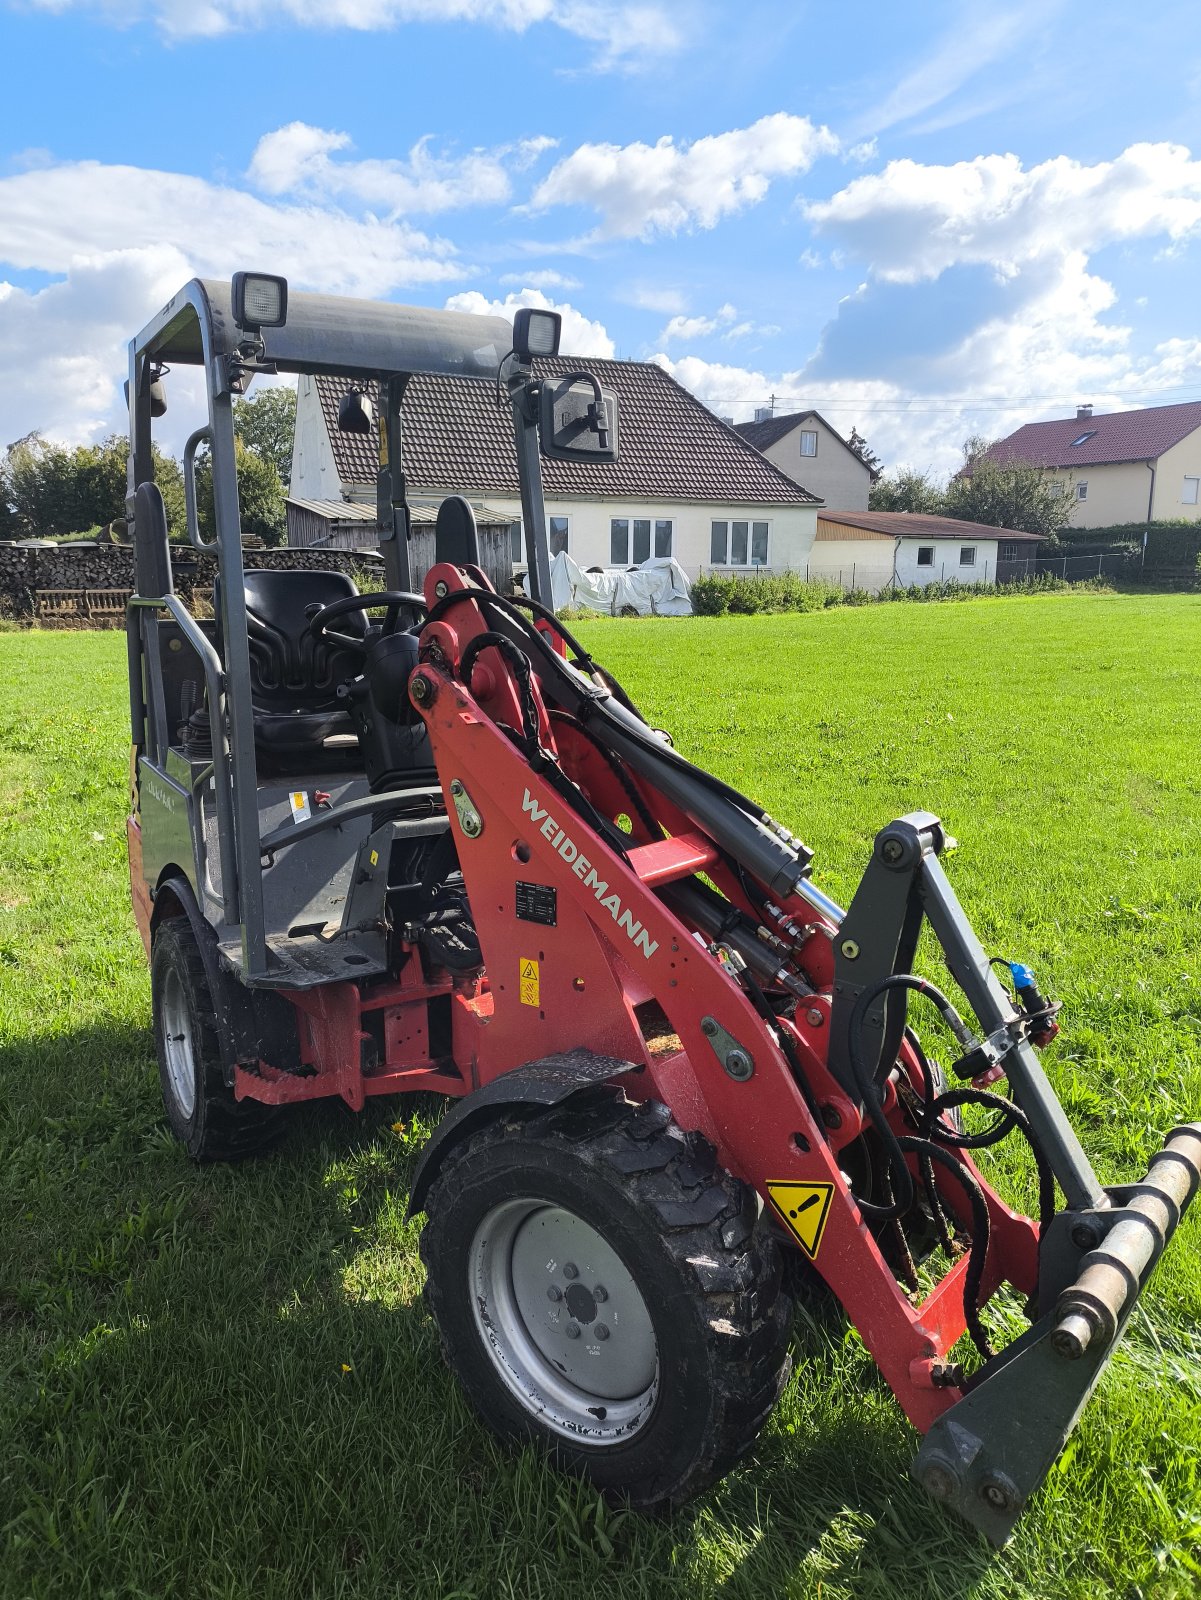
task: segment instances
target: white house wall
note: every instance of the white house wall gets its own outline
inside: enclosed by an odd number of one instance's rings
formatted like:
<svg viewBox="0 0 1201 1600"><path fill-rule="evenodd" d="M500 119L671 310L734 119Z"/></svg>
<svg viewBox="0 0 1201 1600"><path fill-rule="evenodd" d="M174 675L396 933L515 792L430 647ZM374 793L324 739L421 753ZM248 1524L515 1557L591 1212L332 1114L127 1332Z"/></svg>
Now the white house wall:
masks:
<svg viewBox="0 0 1201 1600"><path fill-rule="evenodd" d="M901 538L896 560L897 580L907 587L952 579L965 583L995 582L997 562L997 541L977 538L925 539ZM966 546L974 546L976 554L974 567L963 567L960 562L961 549ZM933 565L918 566L918 550L932 544L934 548Z"/></svg>
<svg viewBox="0 0 1201 1600"><path fill-rule="evenodd" d="M838 437L817 418L807 418L781 439L761 452L792 480L823 500L828 507L846 510L867 511L871 474ZM801 431L817 432L817 456L804 458L800 453Z"/></svg>
<svg viewBox="0 0 1201 1600"><path fill-rule="evenodd" d="M581 567L610 566L610 520L616 517L670 519L673 525L672 553L691 580L704 571L750 570L725 567L714 568L710 560L712 520L766 521L769 525L768 565L764 570L772 572L794 571L804 573L816 535L817 507L800 506L709 505L663 501L546 499L546 516L566 516L570 519L568 552ZM522 517L518 498L486 493L482 498L490 508L517 521ZM436 504L442 496L440 492L414 489L412 499Z"/></svg>
<svg viewBox="0 0 1201 1600"><path fill-rule="evenodd" d="M302 375L298 381L296 422L289 493L293 498L314 501L337 501L344 498L343 487L334 460L315 382L311 376ZM374 487L369 498L374 504Z"/></svg>
<svg viewBox="0 0 1201 1600"><path fill-rule="evenodd" d="M808 560L808 577L832 580L847 589L865 589L876 592L888 585L893 579L894 540L865 537L861 540L845 538L816 540Z"/></svg>
<svg viewBox="0 0 1201 1600"><path fill-rule="evenodd" d="M1201 503L1185 503L1183 499L1185 477L1196 478L1201 477L1201 429L1198 429L1163 454L1157 464L1153 517L1165 520L1184 519L1194 521L1201 520Z"/></svg>

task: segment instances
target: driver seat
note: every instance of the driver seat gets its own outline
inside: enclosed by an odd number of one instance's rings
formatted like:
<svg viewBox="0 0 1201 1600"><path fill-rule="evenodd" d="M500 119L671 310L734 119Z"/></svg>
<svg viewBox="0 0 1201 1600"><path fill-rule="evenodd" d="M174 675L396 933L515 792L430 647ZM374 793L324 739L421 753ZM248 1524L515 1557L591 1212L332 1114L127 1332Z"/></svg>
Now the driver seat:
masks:
<svg viewBox="0 0 1201 1600"><path fill-rule="evenodd" d="M348 651L314 639L308 630L311 619L322 607L360 592L350 578L336 571L292 569L251 569L244 572L255 745L260 773L281 775L362 766L357 740L327 750L324 742L333 736L354 736L354 726L336 692L339 684L358 675L361 663ZM367 630L363 613L353 613L339 620L339 629L362 636ZM221 597L217 587L213 596L220 629Z"/></svg>

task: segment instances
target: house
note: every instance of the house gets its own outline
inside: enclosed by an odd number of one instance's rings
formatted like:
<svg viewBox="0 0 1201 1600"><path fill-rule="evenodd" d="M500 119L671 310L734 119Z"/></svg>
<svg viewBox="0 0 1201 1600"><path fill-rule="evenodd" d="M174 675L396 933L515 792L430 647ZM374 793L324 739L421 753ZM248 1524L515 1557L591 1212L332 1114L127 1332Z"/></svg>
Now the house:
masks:
<svg viewBox="0 0 1201 1600"><path fill-rule="evenodd" d="M1026 575L1044 536L944 517L902 512L876 512L823 509L818 515L817 533L808 564L808 577L830 579L848 588L882 589L895 582L908 587L953 579L964 583L993 582Z"/></svg>
<svg viewBox="0 0 1201 1600"><path fill-rule="evenodd" d="M872 476L869 468L841 436L814 409L784 416L757 416L755 421L736 425L736 431L782 471L828 504L866 512Z"/></svg>
<svg viewBox="0 0 1201 1600"><path fill-rule="evenodd" d="M1042 468L1069 502L1065 521L1082 528L1175 519L1201 520L1201 402L1192 402L1096 415L1090 405L1078 406L1075 417L1025 425L992 446L983 457L1002 465L1021 463Z"/></svg>
<svg viewBox="0 0 1201 1600"><path fill-rule="evenodd" d="M620 399L620 454L617 462L597 464L544 459L542 467L551 556L566 550L580 566L628 567L654 556L673 556L692 578L703 569L804 570L816 531L818 498L772 464L657 366L637 362L557 357L536 361L535 369L549 378L585 369ZM514 562L522 561L519 485L511 416L489 384L455 377L420 375L410 381L404 404L405 471L411 505L436 505L446 494L459 493L509 519ZM296 501L375 503L376 438L339 431L336 417L349 381L325 375L300 378L290 494Z"/></svg>

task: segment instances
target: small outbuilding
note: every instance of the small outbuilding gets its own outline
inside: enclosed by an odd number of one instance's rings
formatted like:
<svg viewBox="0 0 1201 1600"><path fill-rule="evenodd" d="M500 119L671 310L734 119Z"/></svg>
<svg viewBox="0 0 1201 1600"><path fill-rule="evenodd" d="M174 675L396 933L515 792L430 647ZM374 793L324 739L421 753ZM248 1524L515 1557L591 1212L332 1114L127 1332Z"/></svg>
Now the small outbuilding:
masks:
<svg viewBox="0 0 1201 1600"><path fill-rule="evenodd" d="M878 591L894 584L923 586L952 579L964 583L1008 582L1034 571L1034 560L1044 536L945 517L903 512L878 512L824 509L818 513L817 532L807 568L810 578L829 578L846 588Z"/></svg>

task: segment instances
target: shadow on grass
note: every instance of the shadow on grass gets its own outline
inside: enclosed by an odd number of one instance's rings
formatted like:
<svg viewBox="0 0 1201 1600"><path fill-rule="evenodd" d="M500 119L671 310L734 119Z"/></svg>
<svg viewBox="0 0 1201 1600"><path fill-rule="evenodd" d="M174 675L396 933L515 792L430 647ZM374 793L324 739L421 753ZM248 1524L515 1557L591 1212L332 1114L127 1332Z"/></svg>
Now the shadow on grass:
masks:
<svg viewBox="0 0 1201 1600"><path fill-rule="evenodd" d="M776 1595L967 1596L993 1557L978 1540L947 1523L904 1476L910 1439L877 1376L847 1365L835 1312L811 1316L800 1376L749 1461L695 1505L669 1519L612 1518L589 1487L559 1475L534 1451L506 1451L476 1420L440 1357L435 1330L421 1307L416 1223L404 1217L409 1181L438 1102L374 1103L358 1118L331 1101L303 1108L272 1155L239 1167L194 1167L165 1130L148 1032L118 1025L48 1035L0 1051L2 1208L17 1219L0 1289L0 1432L7 1442L0 1470L0 1594L340 1596L552 1596L581 1583L617 1596ZM954 1550L927 1581L913 1553Z"/></svg>

